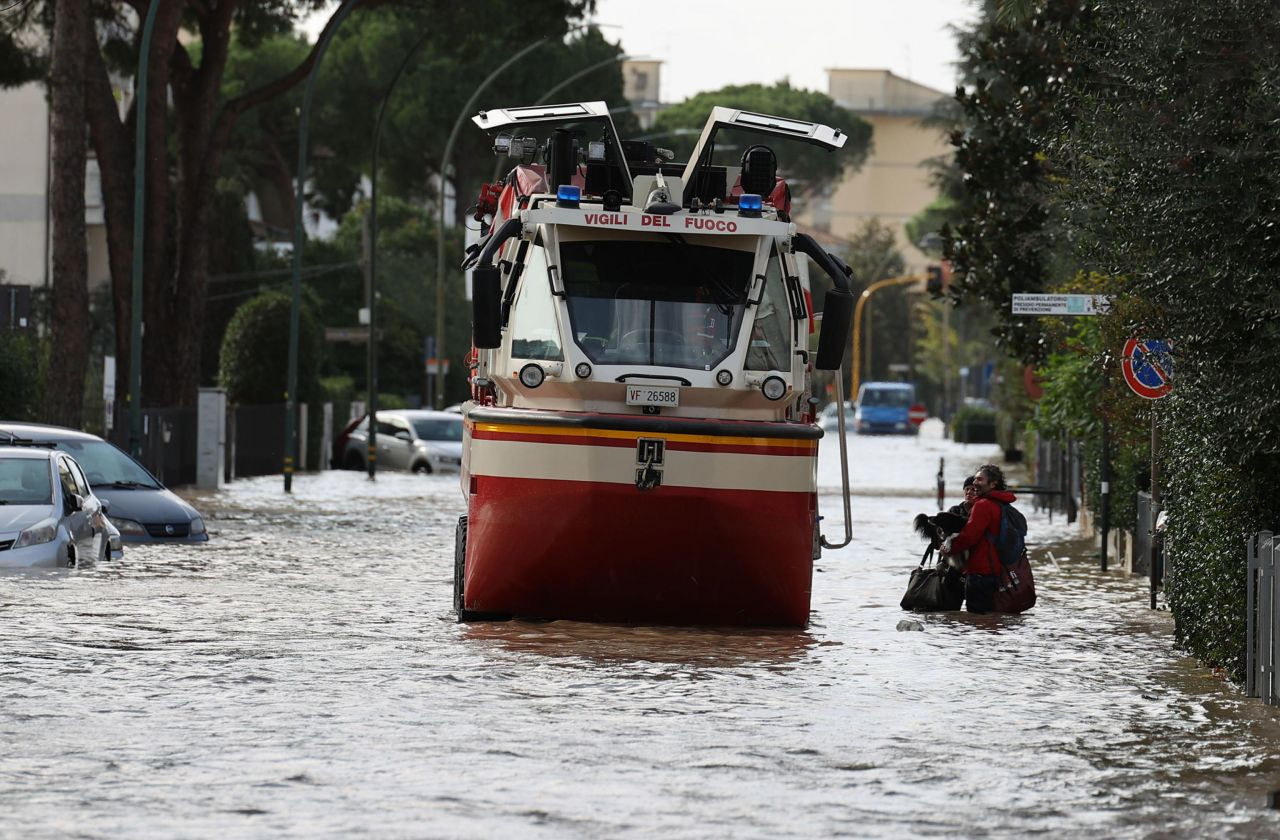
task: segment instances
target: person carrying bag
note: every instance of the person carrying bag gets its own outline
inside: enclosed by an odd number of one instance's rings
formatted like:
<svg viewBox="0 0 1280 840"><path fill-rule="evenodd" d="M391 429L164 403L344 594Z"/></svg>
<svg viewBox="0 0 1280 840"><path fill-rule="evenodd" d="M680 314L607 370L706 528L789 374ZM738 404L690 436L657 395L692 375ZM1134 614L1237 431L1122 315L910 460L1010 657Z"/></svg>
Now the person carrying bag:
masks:
<svg viewBox="0 0 1280 840"><path fill-rule="evenodd" d="M1012 505L1017 498L1007 490L1002 471L998 466L988 464L979 467L974 476L974 487L978 495L967 523L960 533L951 538L943 548L944 553L957 554L965 550L970 550L965 581L966 608L971 612L1003 612L1020 613L1034 606L1036 598L1030 565L1025 550L1026 520Z"/></svg>
<svg viewBox="0 0 1280 840"><path fill-rule="evenodd" d="M926 549L917 568L912 570L908 586L900 605L903 609L922 612L955 611L961 608L964 596L964 575L940 558L936 564L925 565L934 555L934 545L930 544Z"/></svg>

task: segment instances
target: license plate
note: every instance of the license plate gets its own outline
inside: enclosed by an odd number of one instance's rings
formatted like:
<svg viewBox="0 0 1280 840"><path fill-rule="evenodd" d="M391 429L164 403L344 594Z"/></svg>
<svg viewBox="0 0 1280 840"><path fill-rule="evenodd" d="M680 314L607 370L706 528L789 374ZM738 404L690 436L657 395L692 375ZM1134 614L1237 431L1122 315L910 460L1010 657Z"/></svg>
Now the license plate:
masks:
<svg viewBox="0 0 1280 840"><path fill-rule="evenodd" d="M634 385L626 385L626 405L669 407L677 407L679 403L679 388L674 386Z"/></svg>

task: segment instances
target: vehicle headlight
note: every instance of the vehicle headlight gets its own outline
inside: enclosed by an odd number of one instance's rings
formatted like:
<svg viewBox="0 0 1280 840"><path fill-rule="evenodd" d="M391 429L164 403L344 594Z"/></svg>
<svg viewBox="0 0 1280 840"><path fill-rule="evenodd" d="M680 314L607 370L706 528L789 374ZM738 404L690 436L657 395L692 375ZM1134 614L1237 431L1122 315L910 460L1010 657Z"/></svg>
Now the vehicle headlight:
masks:
<svg viewBox="0 0 1280 840"><path fill-rule="evenodd" d="M122 535L144 536L148 533L142 525L135 521L127 519L114 517L109 517L113 523Z"/></svg>
<svg viewBox="0 0 1280 840"><path fill-rule="evenodd" d="M205 525L201 517L197 516L191 520L189 532L190 535L199 535L205 533Z"/></svg>
<svg viewBox="0 0 1280 840"><path fill-rule="evenodd" d="M47 518L20 533L13 546L14 549L43 544L50 542L55 538L57 531L57 521L52 518Z"/></svg>

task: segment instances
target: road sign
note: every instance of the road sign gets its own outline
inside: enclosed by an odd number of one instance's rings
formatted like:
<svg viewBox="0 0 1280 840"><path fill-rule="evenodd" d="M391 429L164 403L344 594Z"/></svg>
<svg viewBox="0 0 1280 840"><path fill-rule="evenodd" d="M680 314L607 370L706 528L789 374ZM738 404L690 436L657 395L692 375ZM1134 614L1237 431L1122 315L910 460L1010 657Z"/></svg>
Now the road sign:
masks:
<svg viewBox="0 0 1280 840"><path fill-rule="evenodd" d="M1137 395L1146 399L1159 399L1172 391L1171 378L1173 370L1173 361L1169 342L1164 340L1130 338L1124 346L1121 362L1122 373L1127 384Z"/></svg>
<svg viewBox="0 0 1280 840"><path fill-rule="evenodd" d="M913 425L918 426L923 423L928 416L928 412L925 406L921 404L915 404L910 407L908 411L908 419Z"/></svg>
<svg viewBox="0 0 1280 840"><path fill-rule="evenodd" d="M324 331L324 338L326 342L367 343L369 333L368 326L364 327L326 327ZM382 339L382 331L378 329L377 336L378 340Z"/></svg>
<svg viewBox="0 0 1280 840"><path fill-rule="evenodd" d="M1012 315L1055 315L1078 316L1104 314L1110 309L1111 297L1104 295L1072 294L1043 294L1015 293L1012 300Z"/></svg>
<svg viewBox="0 0 1280 840"><path fill-rule="evenodd" d="M438 360L434 358L427 358L424 362L424 369L427 374L435 375L440 373ZM447 375L450 369L450 361L446 358L443 363L443 373Z"/></svg>

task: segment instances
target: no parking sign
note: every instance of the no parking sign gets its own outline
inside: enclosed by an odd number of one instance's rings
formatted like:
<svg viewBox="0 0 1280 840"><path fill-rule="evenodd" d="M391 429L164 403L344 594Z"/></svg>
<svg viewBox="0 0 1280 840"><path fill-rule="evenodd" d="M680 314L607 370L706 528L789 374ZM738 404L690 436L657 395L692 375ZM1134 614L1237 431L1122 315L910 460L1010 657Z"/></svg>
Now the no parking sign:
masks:
<svg viewBox="0 0 1280 840"><path fill-rule="evenodd" d="M1124 379L1134 393L1146 399L1159 399L1172 391L1171 378L1173 370L1173 361L1169 342L1165 340L1130 338L1124 346L1121 362Z"/></svg>

